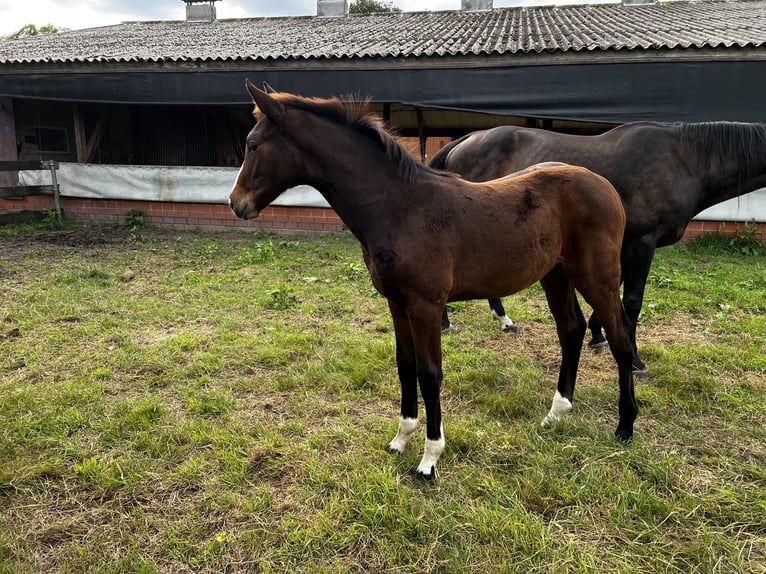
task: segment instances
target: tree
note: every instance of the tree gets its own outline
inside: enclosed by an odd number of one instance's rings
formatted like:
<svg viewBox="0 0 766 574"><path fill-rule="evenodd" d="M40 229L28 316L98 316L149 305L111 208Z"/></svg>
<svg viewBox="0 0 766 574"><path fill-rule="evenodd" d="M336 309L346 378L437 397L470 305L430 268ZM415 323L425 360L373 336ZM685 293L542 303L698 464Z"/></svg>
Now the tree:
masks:
<svg viewBox="0 0 766 574"><path fill-rule="evenodd" d="M365 14L383 12L401 12L401 9L395 6L392 1L378 0L356 0L349 5L349 13L354 14Z"/></svg>
<svg viewBox="0 0 766 574"><path fill-rule="evenodd" d="M15 32L2 38L7 40L24 38L39 35L55 33L68 30L68 28L60 28L50 24L43 25L39 28L33 24L27 24Z"/></svg>

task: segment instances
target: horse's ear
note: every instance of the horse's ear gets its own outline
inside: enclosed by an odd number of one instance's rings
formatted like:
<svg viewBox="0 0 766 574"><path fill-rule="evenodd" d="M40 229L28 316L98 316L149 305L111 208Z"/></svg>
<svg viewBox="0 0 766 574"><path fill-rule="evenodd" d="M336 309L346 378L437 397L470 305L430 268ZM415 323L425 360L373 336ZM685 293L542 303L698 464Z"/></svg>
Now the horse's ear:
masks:
<svg viewBox="0 0 766 574"><path fill-rule="evenodd" d="M272 93L276 93L277 92L271 85L264 81L263 84L263 91L270 94Z"/></svg>
<svg viewBox="0 0 766 574"><path fill-rule="evenodd" d="M253 102L261 113L266 116L275 121L279 121L284 111L284 107L279 101L272 97L266 92L258 88L251 82L247 78L246 83L246 87L250 95Z"/></svg>

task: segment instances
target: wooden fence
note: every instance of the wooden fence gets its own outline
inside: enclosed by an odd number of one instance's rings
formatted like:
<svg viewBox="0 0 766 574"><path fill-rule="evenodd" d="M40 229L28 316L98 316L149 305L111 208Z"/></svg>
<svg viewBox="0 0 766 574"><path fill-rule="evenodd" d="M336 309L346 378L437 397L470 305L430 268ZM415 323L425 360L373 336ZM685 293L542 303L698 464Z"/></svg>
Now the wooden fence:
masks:
<svg viewBox="0 0 766 574"><path fill-rule="evenodd" d="M5 187L0 187L0 199L19 199L30 196L45 195L53 194L54 200L56 219L61 223L62 215L59 196L59 186L56 173L58 162L51 160L19 160L15 161L0 161L0 172L27 170L50 170L51 183L43 185L20 185ZM38 217L44 212L11 212L0 215L0 223L15 222L26 219Z"/></svg>

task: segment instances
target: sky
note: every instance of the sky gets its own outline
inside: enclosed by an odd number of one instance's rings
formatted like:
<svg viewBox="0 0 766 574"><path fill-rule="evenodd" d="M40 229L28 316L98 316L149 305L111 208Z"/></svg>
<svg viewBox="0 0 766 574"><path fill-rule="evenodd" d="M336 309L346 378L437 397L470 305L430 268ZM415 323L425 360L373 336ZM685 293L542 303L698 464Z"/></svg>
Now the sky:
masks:
<svg viewBox="0 0 766 574"><path fill-rule="evenodd" d="M27 24L33 24L38 27L48 24L61 28L79 29L117 24L126 21L155 20L185 20L185 3L181 0L0 0L0 36L11 34ZM218 19L229 18L316 15L316 0L222 0L215 3ZM407 12L418 11L459 10L462 0L393 0L394 5ZM521 5L538 5L558 3L575 3L575 1L561 2L554 0L494 0L494 7Z"/></svg>

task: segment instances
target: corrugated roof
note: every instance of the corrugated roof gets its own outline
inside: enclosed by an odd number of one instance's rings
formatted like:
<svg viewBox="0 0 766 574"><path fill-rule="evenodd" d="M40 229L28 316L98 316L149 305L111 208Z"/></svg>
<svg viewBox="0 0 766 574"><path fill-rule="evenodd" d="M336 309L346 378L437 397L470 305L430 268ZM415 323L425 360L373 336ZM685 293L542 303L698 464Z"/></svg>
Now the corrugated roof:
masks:
<svg viewBox="0 0 766 574"><path fill-rule="evenodd" d="M524 53L556 53L607 50L628 50L737 47L752 48L766 46L766 0L731 2L673 2L645 6L593 5L523 8L499 8L486 12L443 11L439 12L386 13L335 18L296 17L220 20L208 23L188 23L184 21L143 21L0 42L0 64L31 63L259 61L324 59L413 58L425 56L508 55Z"/></svg>

